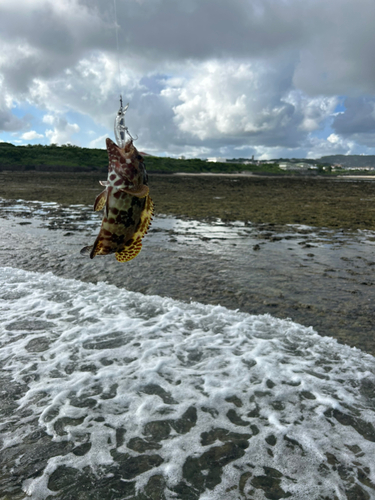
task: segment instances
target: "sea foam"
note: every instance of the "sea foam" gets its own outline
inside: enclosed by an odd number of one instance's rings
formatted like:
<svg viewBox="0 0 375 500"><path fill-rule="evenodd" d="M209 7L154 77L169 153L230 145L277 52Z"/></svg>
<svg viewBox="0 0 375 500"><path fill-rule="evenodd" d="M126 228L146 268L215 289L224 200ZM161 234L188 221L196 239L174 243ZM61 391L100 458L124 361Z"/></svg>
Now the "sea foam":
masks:
<svg viewBox="0 0 375 500"><path fill-rule="evenodd" d="M96 285L10 268L0 268L0 347L2 406L1 413L3 472L0 494L26 494L33 499L58 498L150 498L158 492L160 498L213 500L247 498L332 499L375 498L375 358L319 335L313 329L267 315L255 316L217 306L178 302L171 299L134 293L102 283Z"/></svg>

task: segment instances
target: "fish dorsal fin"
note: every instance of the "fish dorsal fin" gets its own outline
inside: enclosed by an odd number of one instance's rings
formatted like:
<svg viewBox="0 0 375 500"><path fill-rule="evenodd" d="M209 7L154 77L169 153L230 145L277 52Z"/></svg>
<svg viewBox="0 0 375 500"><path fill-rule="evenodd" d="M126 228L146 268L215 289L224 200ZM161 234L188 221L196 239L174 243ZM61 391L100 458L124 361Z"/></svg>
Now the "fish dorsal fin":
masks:
<svg viewBox="0 0 375 500"><path fill-rule="evenodd" d="M145 185L143 185L137 188L122 188L121 191L130 194L139 198L143 198L149 194L149 187Z"/></svg>
<svg viewBox="0 0 375 500"><path fill-rule="evenodd" d="M120 252L116 252L115 255L116 259L120 262L125 262L131 260L137 256L141 250L142 246L142 237L146 234L149 227L151 223L153 212L153 203L149 195L146 200L145 206L141 216L140 222L138 226L137 230L132 238L132 242L128 245Z"/></svg>
<svg viewBox="0 0 375 500"><path fill-rule="evenodd" d="M94 209L95 211L99 211L103 209L106 203L107 195L107 191L105 190L99 194L96 199L94 203Z"/></svg>

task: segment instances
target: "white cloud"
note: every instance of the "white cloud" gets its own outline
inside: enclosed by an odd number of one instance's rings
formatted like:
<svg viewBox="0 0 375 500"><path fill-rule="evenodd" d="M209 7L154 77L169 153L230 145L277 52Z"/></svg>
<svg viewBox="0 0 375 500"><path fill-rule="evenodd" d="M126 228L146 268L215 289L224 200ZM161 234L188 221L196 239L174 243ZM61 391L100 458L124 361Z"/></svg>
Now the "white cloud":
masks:
<svg viewBox="0 0 375 500"><path fill-rule="evenodd" d="M66 119L61 117L55 117L53 121L54 127L53 129L47 129L45 132L45 136L49 139L51 144L58 144L58 145L70 143L74 143L72 136L80 131L80 127L74 123L68 123Z"/></svg>
<svg viewBox="0 0 375 500"><path fill-rule="evenodd" d="M216 148L231 145L235 148L243 145L256 147L277 148L297 148L306 141L310 132L320 129L331 118L338 101L337 97L309 97L303 93L292 89L281 80L287 79L288 65L282 62L265 64L257 63L248 63L233 61L213 61L195 65L190 78L178 82L178 87L165 89L162 94L181 101L173 107L176 125L187 135L194 136L202 142L217 141ZM290 80L293 74L289 73Z"/></svg>
<svg viewBox="0 0 375 500"><path fill-rule="evenodd" d="M53 115L49 114L45 114L42 119L43 123L45 123L51 125L53 124L55 119Z"/></svg>
<svg viewBox="0 0 375 500"><path fill-rule="evenodd" d="M243 146L243 153L276 156L316 154L330 148L353 151L360 146L364 150L375 145L375 66L373 62L373 22L375 7L373 0L316 0L312 1L288 0L185 0L181 2L166 0L118 1L119 61L116 48L113 5L104 0L20 0L17 4L10 0L1 0L0 5L0 86L0 132L26 131L36 127L32 116L15 114L14 104L35 107L48 127L46 135L51 142L78 142L78 131L81 139L87 122L98 138L86 132L84 144L98 144L105 131L111 136L120 91L130 105L126 120L132 133L138 134L141 149L157 153L211 156L225 154L231 157ZM336 105L350 95L346 111L335 114ZM326 138L333 133L341 139L335 143Z"/></svg>
<svg viewBox="0 0 375 500"><path fill-rule="evenodd" d="M328 141L332 144L337 144L341 142L341 141L340 137L336 134L333 134L333 133L328 136L327 141Z"/></svg>
<svg viewBox="0 0 375 500"><path fill-rule="evenodd" d="M33 140L44 137L44 135L42 134L37 133L36 131L32 130L33 131L25 132L25 133L21 135L21 139L28 140Z"/></svg>
<svg viewBox="0 0 375 500"><path fill-rule="evenodd" d="M257 131L262 125L254 122L255 114L253 109L256 104L254 99L258 78L251 64L240 64L233 62L224 64L218 61L211 61L201 65L196 65L193 76L178 88L178 98L181 103L173 107L175 114L175 120L181 130L198 137L202 140L232 134Z"/></svg>
<svg viewBox="0 0 375 500"><path fill-rule="evenodd" d="M311 97L300 91L292 90L283 100L293 105L301 114L302 119L299 127L300 129L309 133L319 129L326 121L329 118L334 116L334 111L340 100L336 97L327 97L323 96Z"/></svg>
<svg viewBox="0 0 375 500"><path fill-rule="evenodd" d="M353 141L344 138L334 133L329 135L327 139L311 138L310 143L310 149L307 153L306 157L311 158L318 158L322 156L341 154L349 155L352 154L358 154L359 152L357 144Z"/></svg>

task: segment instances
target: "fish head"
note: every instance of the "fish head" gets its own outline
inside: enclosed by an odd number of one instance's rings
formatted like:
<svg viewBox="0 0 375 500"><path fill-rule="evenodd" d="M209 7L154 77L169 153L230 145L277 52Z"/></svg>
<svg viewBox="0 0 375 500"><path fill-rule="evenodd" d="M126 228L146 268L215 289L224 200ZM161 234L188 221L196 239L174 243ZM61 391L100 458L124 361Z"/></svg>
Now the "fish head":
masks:
<svg viewBox="0 0 375 500"><path fill-rule="evenodd" d="M127 141L124 148L121 148L109 138L106 138L106 144L109 162L108 172L108 179L111 183L112 175L117 188L136 189L144 185L147 185L148 178L146 170L143 162L143 158L133 144L132 140Z"/></svg>

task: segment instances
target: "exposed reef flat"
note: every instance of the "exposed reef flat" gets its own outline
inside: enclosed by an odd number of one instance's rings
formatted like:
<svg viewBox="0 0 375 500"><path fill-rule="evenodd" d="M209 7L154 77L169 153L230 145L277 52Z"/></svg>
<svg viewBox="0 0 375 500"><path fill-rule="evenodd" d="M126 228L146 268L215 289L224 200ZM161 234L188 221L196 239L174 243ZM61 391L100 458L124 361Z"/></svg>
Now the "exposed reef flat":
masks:
<svg viewBox="0 0 375 500"><path fill-rule="evenodd" d="M176 215L208 220L220 218L224 221L249 221L255 223L288 224L301 224L317 227L352 229L375 229L375 182L371 180L324 178L298 178L245 176L183 175L160 175L152 174L149 182L151 194L155 204L156 213ZM82 173L6 172L0 173L0 198L51 201L63 204L92 204L95 197L100 191L99 180L103 178L103 174L94 173Z"/></svg>

